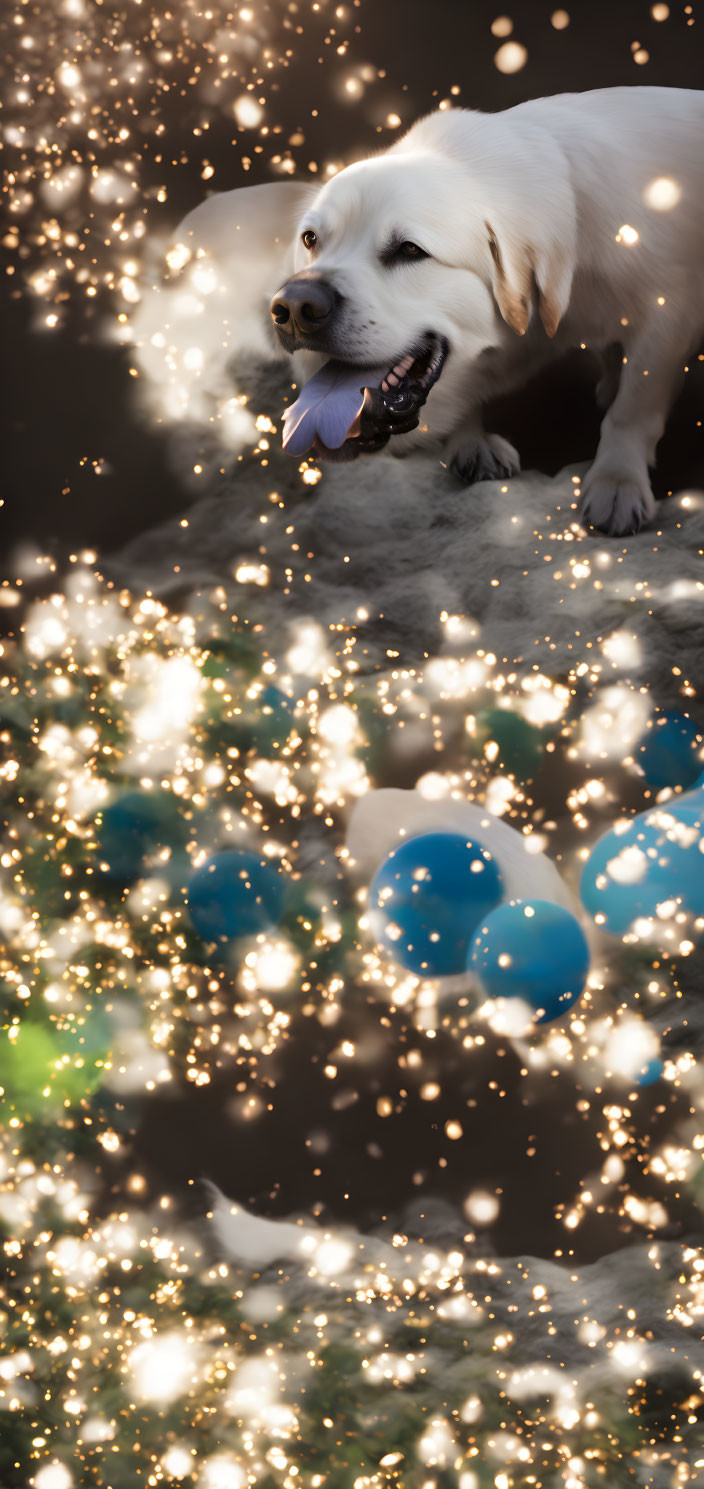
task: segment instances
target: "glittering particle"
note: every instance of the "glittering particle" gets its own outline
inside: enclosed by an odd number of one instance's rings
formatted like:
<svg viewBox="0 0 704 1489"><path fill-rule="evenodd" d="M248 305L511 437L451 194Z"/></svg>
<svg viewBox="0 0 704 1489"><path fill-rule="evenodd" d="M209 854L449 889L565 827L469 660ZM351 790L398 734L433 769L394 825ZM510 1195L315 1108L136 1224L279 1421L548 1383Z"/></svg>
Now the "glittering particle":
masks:
<svg viewBox="0 0 704 1489"><path fill-rule="evenodd" d="M73 1489L74 1479L67 1465L57 1460L42 1466L36 1474L34 1481L37 1489Z"/></svg>
<svg viewBox="0 0 704 1489"><path fill-rule="evenodd" d="M525 46L515 41L510 41L503 44L494 55L494 64L500 72L507 75L516 73L524 67L528 59L528 52Z"/></svg>
<svg viewBox="0 0 704 1489"><path fill-rule="evenodd" d="M172 1401L184 1393L197 1376L199 1350L195 1344L184 1335L174 1330L145 1340L135 1347L131 1354L129 1362L134 1388L141 1400L166 1403Z"/></svg>
<svg viewBox="0 0 704 1489"><path fill-rule="evenodd" d="M644 193L644 199L647 205L658 211L669 211L676 207L681 198L681 189L676 181L668 177L659 177L653 179L646 187Z"/></svg>
<svg viewBox="0 0 704 1489"><path fill-rule="evenodd" d="M256 99L250 95L244 94L233 103L233 113L238 124L244 128L257 128L263 117L263 109Z"/></svg>
<svg viewBox="0 0 704 1489"><path fill-rule="evenodd" d="M500 1205L497 1196L484 1191L477 1190L470 1194L464 1201L464 1210L470 1220L478 1226L489 1226L495 1221L499 1213Z"/></svg>

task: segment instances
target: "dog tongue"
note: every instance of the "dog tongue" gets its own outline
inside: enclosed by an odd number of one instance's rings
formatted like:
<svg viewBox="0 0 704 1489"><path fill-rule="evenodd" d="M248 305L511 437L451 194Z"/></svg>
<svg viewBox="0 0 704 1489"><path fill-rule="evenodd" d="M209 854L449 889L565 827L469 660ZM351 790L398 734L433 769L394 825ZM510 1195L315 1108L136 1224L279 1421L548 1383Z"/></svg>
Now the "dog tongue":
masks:
<svg viewBox="0 0 704 1489"><path fill-rule="evenodd" d="M378 387L388 369L365 369L352 367L348 364L331 360L305 384L295 404L285 409L283 419L283 449L293 455L301 455L312 446L317 436L328 449L338 449L345 441L362 408L365 387Z"/></svg>

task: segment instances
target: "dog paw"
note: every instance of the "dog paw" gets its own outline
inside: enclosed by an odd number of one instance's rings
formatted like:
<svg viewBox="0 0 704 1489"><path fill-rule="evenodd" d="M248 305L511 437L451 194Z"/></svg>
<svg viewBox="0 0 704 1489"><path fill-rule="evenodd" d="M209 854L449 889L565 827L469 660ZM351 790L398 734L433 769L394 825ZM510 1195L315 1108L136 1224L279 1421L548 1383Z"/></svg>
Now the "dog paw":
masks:
<svg viewBox="0 0 704 1489"><path fill-rule="evenodd" d="M617 473L593 468L585 479L580 510L580 521L586 526L590 526L614 536L636 533L654 517L656 510L656 503L647 477L631 471Z"/></svg>
<svg viewBox="0 0 704 1489"><path fill-rule="evenodd" d="M464 481L471 484L489 480L503 480L520 473L520 457L512 445L504 437L489 434L476 436L458 446L449 443L446 452L450 469Z"/></svg>

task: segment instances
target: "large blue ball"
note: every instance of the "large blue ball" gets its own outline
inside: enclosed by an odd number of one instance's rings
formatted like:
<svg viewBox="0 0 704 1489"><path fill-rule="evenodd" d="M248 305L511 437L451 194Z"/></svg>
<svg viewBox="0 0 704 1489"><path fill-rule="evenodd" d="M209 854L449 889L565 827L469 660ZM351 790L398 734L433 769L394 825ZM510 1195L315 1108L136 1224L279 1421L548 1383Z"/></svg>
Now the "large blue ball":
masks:
<svg viewBox="0 0 704 1489"><path fill-rule="evenodd" d="M634 751L634 758L643 770L647 783L653 790L658 791L666 787L688 789L699 779L702 767L700 752L702 745L702 736L698 725L683 714L674 712L655 714L640 739Z"/></svg>
<svg viewBox="0 0 704 1489"><path fill-rule="evenodd" d="M377 938L401 965L419 976L446 976L464 972L468 946L477 926L503 896L503 880L495 861L488 848L459 834L438 832L412 838L393 850L377 872L370 889L370 918Z"/></svg>
<svg viewBox="0 0 704 1489"><path fill-rule="evenodd" d="M575 916L562 906L540 899L510 900L496 909L484 920L473 941L466 968L478 976L486 992L492 997L520 997L539 1013L538 1022L548 1022L560 1017L576 1002L583 992L590 961L589 949L583 930Z"/></svg>
<svg viewBox="0 0 704 1489"><path fill-rule="evenodd" d="M194 928L205 941L228 941L238 937L255 935L269 929L280 921L285 907L285 880L280 871L254 853L243 850L231 850L217 854L198 868L191 878L187 893L188 909Z"/></svg>
<svg viewBox="0 0 704 1489"><path fill-rule="evenodd" d="M139 877L144 871L146 858L164 847L179 848L185 843L187 834L176 800L172 794L161 790L151 791L130 790L123 793L99 812L96 828L99 858L104 873L125 884Z"/></svg>
<svg viewBox="0 0 704 1489"><path fill-rule="evenodd" d="M699 803L692 799L671 802L638 815L621 831L612 830L599 840L585 865L580 886L581 898L587 910L610 932L622 936L636 919L655 917L658 906L674 898L680 900L683 908L694 916L704 915L704 853L699 849L704 837L704 795Z"/></svg>

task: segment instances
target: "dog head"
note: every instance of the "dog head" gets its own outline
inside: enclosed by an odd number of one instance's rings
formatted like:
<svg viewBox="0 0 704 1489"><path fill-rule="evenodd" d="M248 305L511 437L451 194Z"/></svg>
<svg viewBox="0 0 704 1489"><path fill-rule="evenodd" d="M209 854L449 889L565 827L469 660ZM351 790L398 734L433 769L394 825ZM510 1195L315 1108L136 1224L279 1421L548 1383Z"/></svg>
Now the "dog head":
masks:
<svg viewBox="0 0 704 1489"><path fill-rule="evenodd" d="M575 257L568 211L561 230L552 214L530 199L520 160L512 163L496 138L492 171L491 151L484 151L478 164L452 126L453 117L468 113L460 110L428 115L390 150L348 166L310 198L299 217L293 254L294 271L271 300L271 317L280 346L291 353L303 349L331 359L340 387L346 385L338 367L350 367L350 391L364 371L368 387L392 388L398 402L400 385L410 382L427 398L437 381L448 353L456 369L470 369L482 352L505 341L507 326L514 335L525 335L535 309L546 335L554 336L569 299ZM341 400L335 427L338 434L352 405ZM469 115L473 119L490 120L499 137L503 129L495 116ZM404 408L413 409L413 393L409 390Z"/></svg>
<svg viewBox="0 0 704 1489"><path fill-rule="evenodd" d="M463 345L476 352L491 342L496 310L488 283L490 258L487 237L464 220L458 178L453 163L428 154L401 156L382 154L351 165L327 182L300 216L294 253L294 273L272 300L271 314L282 348L293 351L303 347L366 369L393 364L408 354L419 350L430 332L445 337L452 349ZM479 263L484 273L467 266Z"/></svg>

